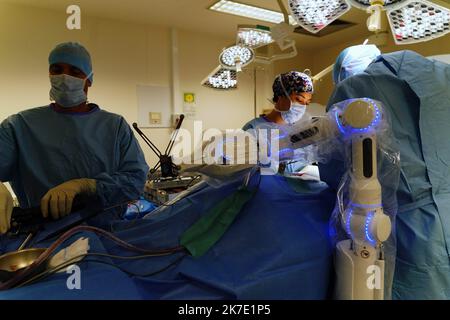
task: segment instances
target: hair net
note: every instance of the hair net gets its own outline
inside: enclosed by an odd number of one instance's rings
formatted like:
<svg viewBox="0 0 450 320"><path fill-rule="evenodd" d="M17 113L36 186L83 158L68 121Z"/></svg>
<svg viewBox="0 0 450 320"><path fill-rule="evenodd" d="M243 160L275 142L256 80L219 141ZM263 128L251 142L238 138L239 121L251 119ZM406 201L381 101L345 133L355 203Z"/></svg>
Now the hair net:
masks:
<svg viewBox="0 0 450 320"><path fill-rule="evenodd" d="M347 78L353 75L361 73L367 68L370 63L378 57L381 53L379 49L374 45L360 45L347 48L340 53L335 63L333 71L333 75L334 83L337 84Z"/></svg>
<svg viewBox="0 0 450 320"><path fill-rule="evenodd" d="M273 84L274 102L278 96L285 96L284 88L286 91L286 93L290 95L292 92L301 93L301 92L312 93L314 92L313 82L311 78L307 75L303 73L296 71L292 71L288 72L280 75L282 76L277 76ZM280 82L280 78L281 80L283 83Z"/></svg>
<svg viewBox="0 0 450 320"><path fill-rule="evenodd" d="M57 63L65 63L69 64L78 68L86 74L91 83L93 82L92 67L91 58L89 53L81 44L73 42L66 42L58 45L52 50L49 56L49 64L51 65Z"/></svg>

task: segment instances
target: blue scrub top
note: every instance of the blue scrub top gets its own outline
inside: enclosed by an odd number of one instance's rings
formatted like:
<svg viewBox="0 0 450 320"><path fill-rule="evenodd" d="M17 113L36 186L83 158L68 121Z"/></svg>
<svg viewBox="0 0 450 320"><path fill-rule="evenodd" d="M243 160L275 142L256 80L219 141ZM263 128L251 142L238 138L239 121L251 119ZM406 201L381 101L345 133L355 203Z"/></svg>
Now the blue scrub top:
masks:
<svg viewBox="0 0 450 320"><path fill-rule="evenodd" d="M267 124L271 123L270 122L265 116L261 116L259 117L254 119L248 122L243 126L242 130L247 131L252 129L256 129L262 125Z"/></svg>
<svg viewBox="0 0 450 320"><path fill-rule="evenodd" d="M89 178L97 180L97 195L104 206L120 203L132 199L137 199L143 190L148 169L143 153L129 126L123 117L100 109L97 105L90 104L94 108L88 113L62 113L55 110L52 105L30 109L11 116L0 124L0 181L9 182L17 196L21 207L26 208L39 206L42 197L52 188L69 180L80 178Z"/></svg>

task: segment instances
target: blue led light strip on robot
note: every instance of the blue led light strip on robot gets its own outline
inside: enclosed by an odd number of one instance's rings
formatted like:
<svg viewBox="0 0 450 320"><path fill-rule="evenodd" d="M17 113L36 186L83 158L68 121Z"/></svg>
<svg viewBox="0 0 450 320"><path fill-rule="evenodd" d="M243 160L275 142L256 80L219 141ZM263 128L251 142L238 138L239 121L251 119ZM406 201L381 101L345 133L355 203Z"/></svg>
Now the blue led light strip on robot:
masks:
<svg viewBox="0 0 450 320"><path fill-rule="evenodd" d="M353 239L353 236L351 230L351 222L353 214L353 209L350 208L348 214L347 220L346 223L346 227L348 235Z"/></svg>
<svg viewBox="0 0 450 320"><path fill-rule="evenodd" d="M337 124L340 131L344 136L346 135L346 131L344 127L342 125L339 118L339 110L336 110L335 115L335 119Z"/></svg>
<svg viewBox="0 0 450 320"><path fill-rule="evenodd" d="M287 137L287 133L282 133L284 134L282 134L278 135L278 137L274 138L278 140L283 139Z"/></svg>
<svg viewBox="0 0 450 320"><path fill-rule="evenodd" d="M375 240L370 237L370 229L369 231L370 225L374 217L375 213L373 210L368 216L366 221L365 230L366 238L370 243L375 244Z"/></svg>

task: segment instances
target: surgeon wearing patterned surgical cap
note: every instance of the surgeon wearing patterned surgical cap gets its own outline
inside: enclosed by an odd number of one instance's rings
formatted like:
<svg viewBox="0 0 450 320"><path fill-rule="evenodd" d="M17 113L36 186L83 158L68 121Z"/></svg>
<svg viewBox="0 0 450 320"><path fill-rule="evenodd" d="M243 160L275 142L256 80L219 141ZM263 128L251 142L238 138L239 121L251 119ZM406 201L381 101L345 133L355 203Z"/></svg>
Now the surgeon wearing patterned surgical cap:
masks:
<svg viewBox="0 0 450 320"><path fill-rule="evenodd" d="M243 130L253 132L259 138L258 131L269 129L281 129L282 132L289 126L305 118L308 114L307 109L312 99L314 91L313 82L311 78L304 73L296 71L290 71L276 77L273 84L273 97L271 102L275 105L273 109L268 115L261 116L250 121L244 125ZM272 159L271 164L271 170L278 170L278 172L289 173L298 172L305 167L303 163L297 162L285 163L279 166L277 162ZM258 140L259 147L264 142ZM271 140L270 136L267 136L269 142ZM270 130L266 132L270 135Z"/></svg>
<svg viewBox="0 0 450 320"><path fill-rule="evenodd" d="M274 105L274 109L267 115L262 116L252 120L245 125L244 124L243 130L255 129L266 123L272 123L282 125L289 124L293 124L301 119L307 113L307 107L310 103L312 99L314 91L313 82L311 78L304 73L296 71L291 71L287 73L281 74L275 78L273 85L273 93L274 95L272 101Z"/></svg>
<svg viewBox="0 0 450 320"><path fill-rule="evenodd" d="M93 84L93 71L90 53L79 43L68 42L57 45L51 52L48 59L49 64L50 96L51 104L27 110L11 116L0 123L0 234L6 233L10 227L12 208L12 197L2 182L9 182L16 195L22 208L40 207L43 216L55 219L61 218L71 213L75 198L79 195L87 196L106 207L138 198L144 186L148 169L143 153L128 124L122 116L102 110L97 104L87 102L88 90Z"/></svg>

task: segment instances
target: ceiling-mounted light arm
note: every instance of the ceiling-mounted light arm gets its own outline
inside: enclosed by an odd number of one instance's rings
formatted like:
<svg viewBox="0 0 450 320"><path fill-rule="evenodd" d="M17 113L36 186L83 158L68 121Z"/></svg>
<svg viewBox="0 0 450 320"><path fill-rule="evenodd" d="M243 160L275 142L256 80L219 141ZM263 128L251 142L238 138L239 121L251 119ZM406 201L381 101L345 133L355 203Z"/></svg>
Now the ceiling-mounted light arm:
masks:
<svg viewBox="0 0 450 320"><path fill-rule="evenodd" d="M288 11L284 5L283 0L277 0L277 1L282 12L284 17L284 22L288 24L290 23L289 19L289 15Z"/></svg>
<svg viewBox="0 0 450 320"><path fill-rule="evenodd" d="M295 47L295 41L293 42L292 40L288 39L290 35L294 32L295 28L294 26L285 23L281 23L272 28L272 36L274 40L275 40L282 51L284 51L290 48L294 45Z"/></svg>
<svg viewBox="0 0 450 320"><path fill-rule="evenodd" d="M293 40L286 40L286 44L282 50L286 50L290 48L292 50L291 51L287 53L274 55L271 57L256 56L255 58L255 62L257 63L266 64L270 64L276 61L285 59L289 59L297 56L298 52L296 45L296 42Z"/></svg>
<svg viewBox="0 0 450 320"><path fill-rule="evenodd" d="M334 65L333 63L332 65L331 65L314 76L313 75L312 79L315 84L316 82L321 80L324 77L333 71Z"/></svg>
<svg viewBox="0 0 450 320"><path fill-rule="evenodd" d="M242 63L240 58L238 57L236 57L235 60L235 68L236 72L242 72Z"/></svg>
<svg viewBox="0 0 450 320"><path fill-rule="evenodd" d="M367 19L367 24L369 31L377 33L381 31L382 27L381 26L382 13L384 9L385 1L386 0L371 0L370 4L372 4L367 9L367 14L368 12L371 16Z"/></svg>
<svg viewBox="0 0 450 320"><path fill-rule="evenodd" d="M297 55L296 41L290 39L286 39L282 42L278 43L279 47L282 51L284 51L288 49L292 48L295 53L294 57L295 56Z"/></svg>

